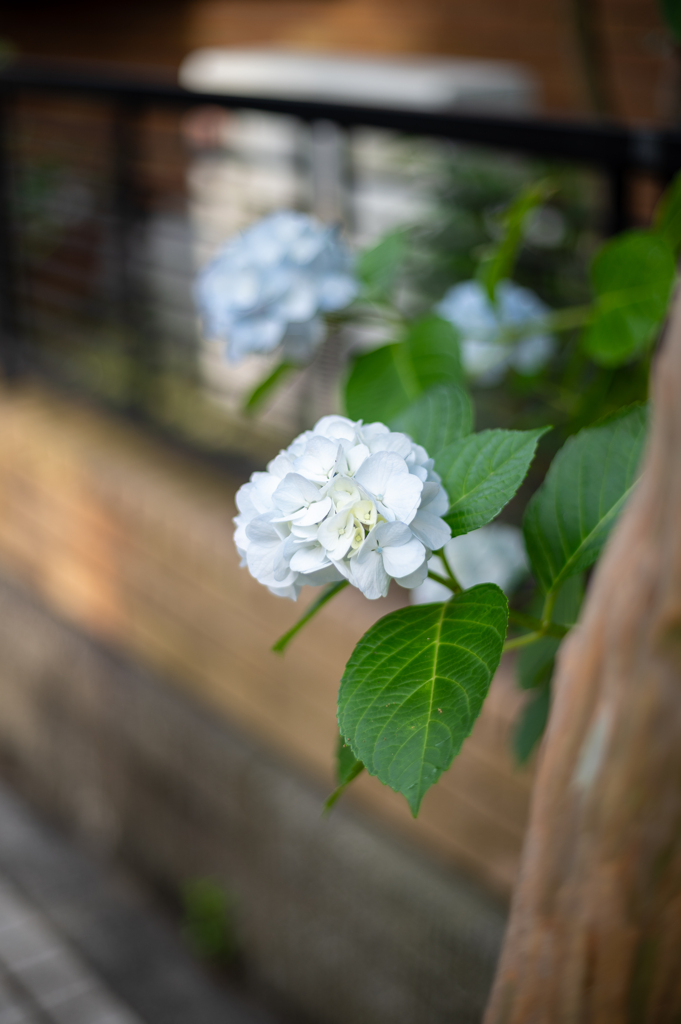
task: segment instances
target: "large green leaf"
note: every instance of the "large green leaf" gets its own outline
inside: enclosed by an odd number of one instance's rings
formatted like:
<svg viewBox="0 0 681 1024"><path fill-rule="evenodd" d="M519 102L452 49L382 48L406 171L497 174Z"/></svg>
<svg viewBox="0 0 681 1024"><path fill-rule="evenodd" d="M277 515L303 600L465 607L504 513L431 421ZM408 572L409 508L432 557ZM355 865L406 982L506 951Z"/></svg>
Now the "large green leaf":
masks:
<svg viewBox="0 0 681 1024"><path fill-rule="evenodd" d="M473 434L452 443L436 457L435 466L450 500L450 508L445 518L451 527L453 536L467 533L490 522L515 494L525 477L536 450L538 440L549 428L541 428L529 431L488 430Z"/></svg>
<svg viewBox="0 0 681 1024"><path fill-rule="evenodd" d="M651 231L631 231L618 236L604 245L594 259L591 275L596 298L594 315L583 336L583 345L587 353L599 364L613 367L623 364L642 352L654 338L666 311L675 274L674 254L669 243L662 234Z"/></svg>
<svg viewBox="0 0 681 1024"><path fill-rule="evenodd" d="M552 590L570 576L585 569L595 561L617 516L635 483L645 438L646 424L646 406L638 405L622 412L594 427L588 428L569 439L554 459L543 484L528 503L523 526L526 545L535 576L545 592Z"/></svg>
<svg viewBox="0 0 681 1024"><path fill-rule="evenodd" d="M448 383L461 384L466 380L462 368L458 333L451 323L438 316L433 314L413 322L410 326L405 341L416 379L420 388L424 392L435 386Z"/></svg>
<svg viewBox="0 0 681 1024"><path fill-rule="evenodd" d="M357 758L363 762L369 772L406 797L415 817L425 793L449 766L472 728L501 657L509 611L504 593L493 584L482 584L460 593L444 604L430 604L401 609L381 619L359 641L345 669L339 693L339 726Z"/></svg>
<svg viewBox="0 0 681 1024"><path fill-rule="evenodd" d="M354 362L345 389L345 404L349 418L388 423L433 386L446 384L461 385L463 381L458 335L452 325L437 316L429 316L410 324L403 341L387 345L359 356Z"/></svg>
<svg viewBox="0 0 681 1024"><path fill-rule="evenodd" d="M473 422L472 403L466 391L460 387L451 385L432 388L390 423L392 429L406 433L416 442L424 447L429 455L433 457L450 443L471 433Z"/></svg>
<svg viewBox="0 0 681 1024"><path fill-rule="evenodd" d="M402 230L396 230L386 235L378 244L362 253L357 260L356 273L363 287L361 297L371 301L384 301L390 298L401 268L408 253L408 241L406 233Z"/></svg>

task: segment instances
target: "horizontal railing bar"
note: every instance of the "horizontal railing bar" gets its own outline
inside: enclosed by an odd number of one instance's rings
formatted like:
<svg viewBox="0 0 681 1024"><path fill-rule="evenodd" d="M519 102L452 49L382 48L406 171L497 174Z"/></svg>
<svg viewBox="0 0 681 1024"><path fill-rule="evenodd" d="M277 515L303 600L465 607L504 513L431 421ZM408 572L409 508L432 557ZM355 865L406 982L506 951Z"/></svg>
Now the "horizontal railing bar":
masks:
<svg viewBox="0 0 681 1024"><path fill-rule="evenodd" d="M555 158L619 168L643 169L665 175L681 166L681 131L619 124L551 120L543 118L524 118L453 112L427 112L329 102L191 91L175 84L119 76L102 72L82 72L17 62L0 73L0 91L13 93L25 90L70 93L111 99L138 105L168 105L183 107L210 104L232 109L247 109L294 116L307 121L328 119L346 127L378 127L421 136L431 136L486 145Z"/></svg>

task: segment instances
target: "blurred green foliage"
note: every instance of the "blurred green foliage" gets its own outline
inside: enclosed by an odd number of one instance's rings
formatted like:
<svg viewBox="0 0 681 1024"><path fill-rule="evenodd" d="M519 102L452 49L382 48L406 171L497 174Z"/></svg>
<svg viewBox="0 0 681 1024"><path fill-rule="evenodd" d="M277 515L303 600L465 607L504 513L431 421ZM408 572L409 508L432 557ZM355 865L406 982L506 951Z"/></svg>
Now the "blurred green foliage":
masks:
<svg viewBox="0 0 681 1024"><path fill-rule="evenodd" d="M186 882L181 893L183 916L183 929L191 945L199 957L218 965L227 966L236 956L238 948L235 919L235 901L220 885L210 879L200 878Z"/></svg>

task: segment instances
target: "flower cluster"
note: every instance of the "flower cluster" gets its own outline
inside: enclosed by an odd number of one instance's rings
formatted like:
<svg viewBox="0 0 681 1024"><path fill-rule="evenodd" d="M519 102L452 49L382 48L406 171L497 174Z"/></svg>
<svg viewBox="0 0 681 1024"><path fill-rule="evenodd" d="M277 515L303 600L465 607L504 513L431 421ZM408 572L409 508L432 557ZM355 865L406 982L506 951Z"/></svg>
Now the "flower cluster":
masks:
<svg viewBox="0 0 681 1024"><path fill-rule="evenodd" d="M500 382L510 366L521 374L532 375L548 362L555 350L555 341L541 326L551 311L533 292L510 281L501 281L496 288L496 303L492 303L483 285L474 279L451 287L436 308L439 315L450 322L461 332L463 366L467 374L483 386L491 386ZM517 342L498 340L504 328L523 328L529 333Z"/></svg>
<svg viewBox="0 0 681 1024"><path fill-rule="evenodd" d="M269 353L282 344L284 360L305 363L326 334L321 314L342 309L356 297L358 286L352 271L351 255L333 227L325 226L308 215L291 211L280 211L265 218L229 242L199 276L195 288L195 296L206 336L226 341L229 361L237 363L250 353Z"/></svg>
<svg viewBox="0 0 681 1024"><path fill-rule="evenodd" d="M451 530L441 517L448 509L448 498L425 450L404 434L392 432L382 423L365 424L337 416L325 416L270 462L266 472L255 473L238 492L235 543L251 574L275 594L296 598L302 585L318 585L346 579L372 600L387 595L391 578L406 589L421 585L428 574L428 559L450 539Z"/></svg>

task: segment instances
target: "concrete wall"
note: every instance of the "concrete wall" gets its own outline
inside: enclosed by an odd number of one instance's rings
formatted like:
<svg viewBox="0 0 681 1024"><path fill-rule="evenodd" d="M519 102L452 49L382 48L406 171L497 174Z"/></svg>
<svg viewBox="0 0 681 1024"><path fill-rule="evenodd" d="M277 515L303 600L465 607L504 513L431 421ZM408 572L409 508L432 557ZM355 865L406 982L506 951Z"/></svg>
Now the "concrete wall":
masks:
<svg viewBox="0 0 681 1024"><path fill-rule="evenodd" d="M171 686L51 615L40 602L0 578L0 762L4 774L33 801L109 853L120 856L165 888L175 889L187 879L209 877L219 881L236 900L237 936L251 986L296 1019L341 1024L472 1024L480 1019L501 939L504 917L500 906L457 872L440 870L426 858L384 834L363 817L341 807L327 820L319 815L325 789L174 690Z"/></svg>

